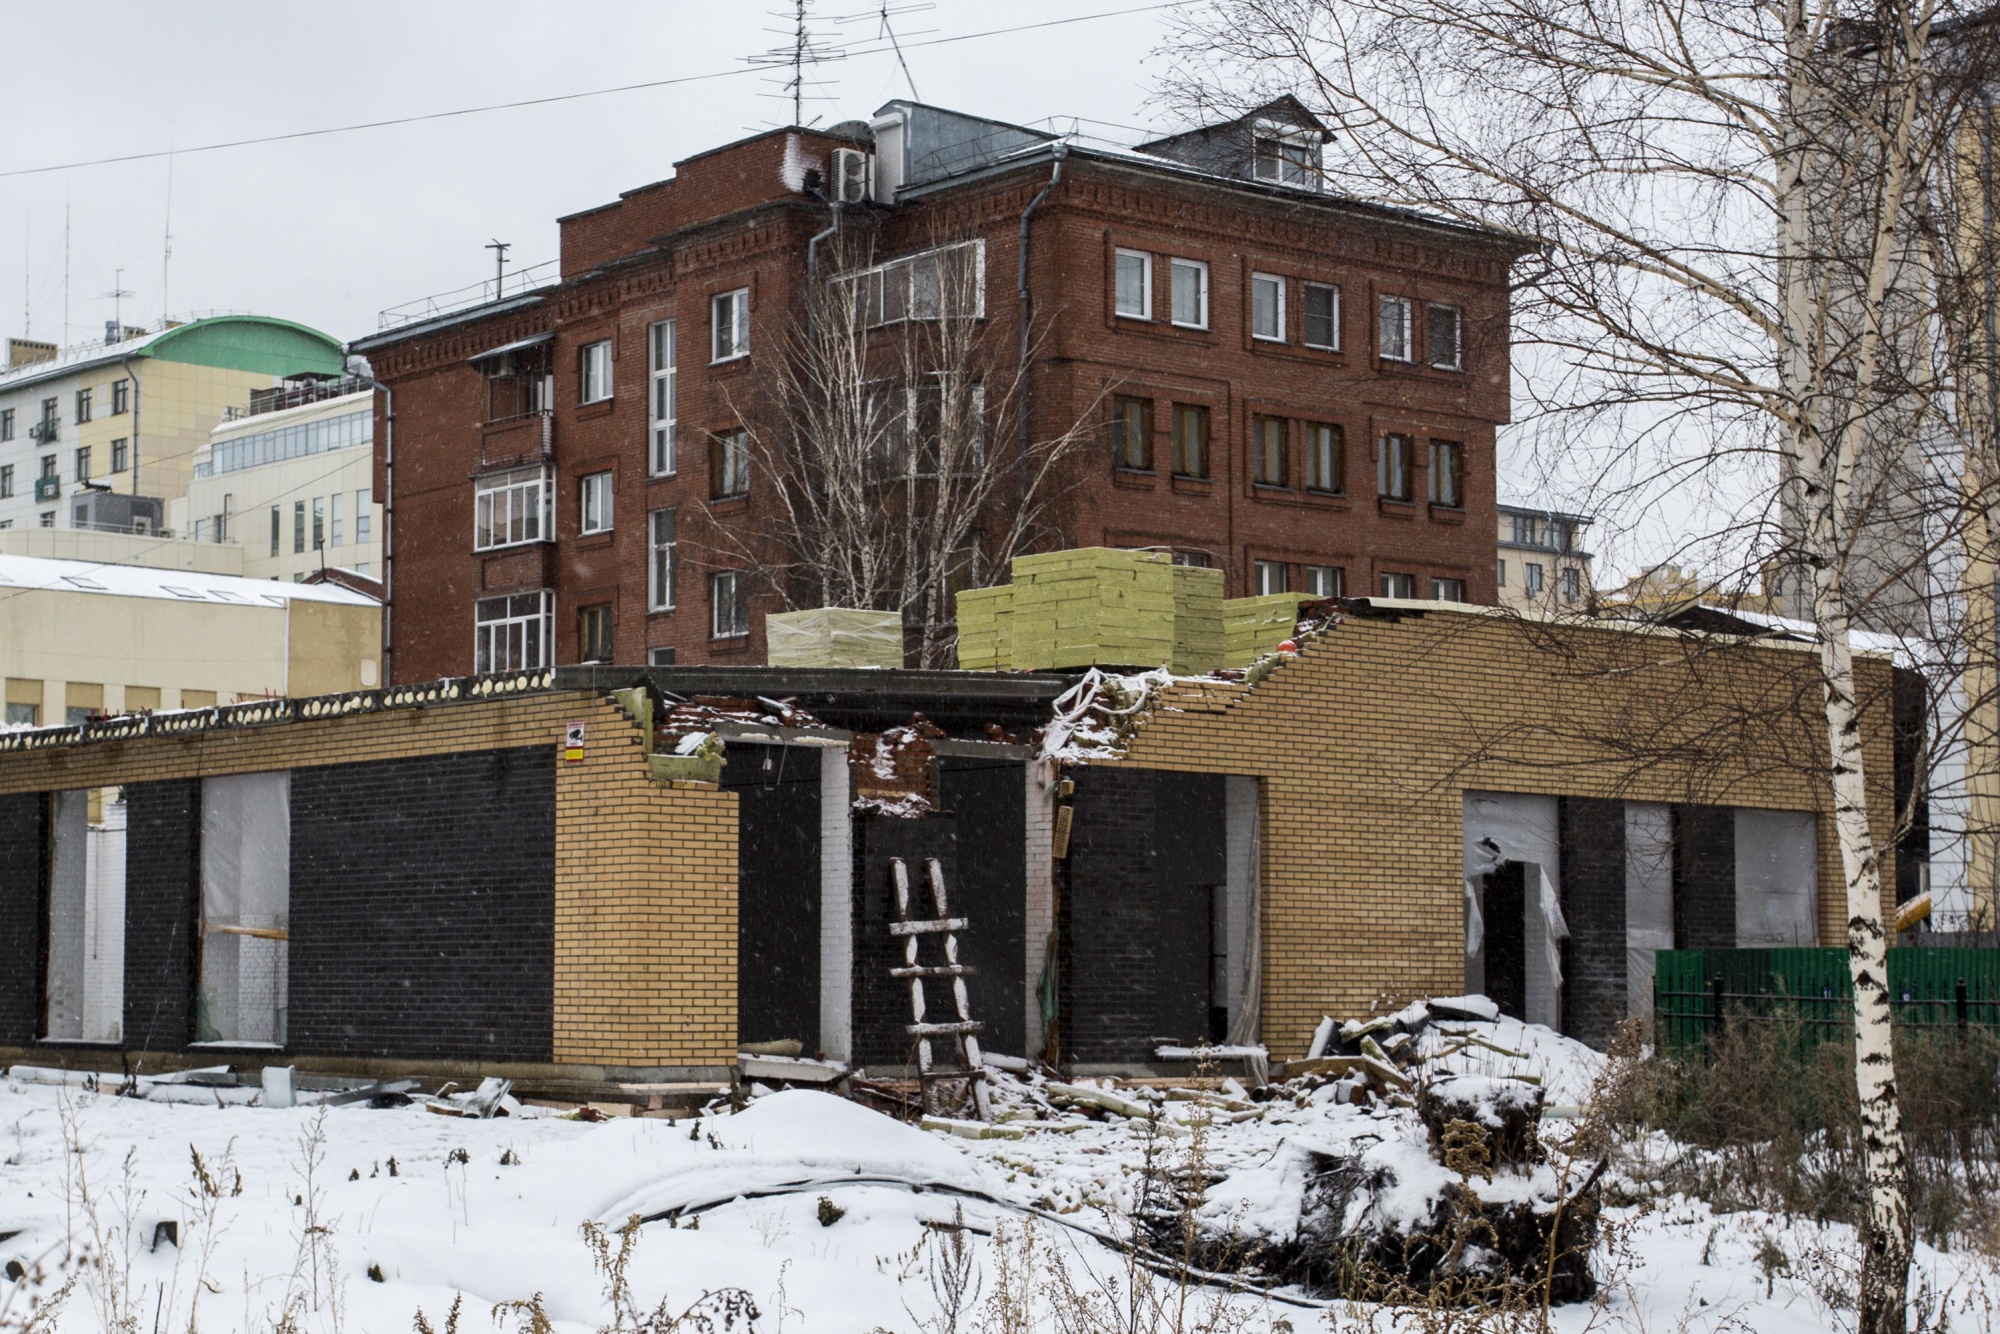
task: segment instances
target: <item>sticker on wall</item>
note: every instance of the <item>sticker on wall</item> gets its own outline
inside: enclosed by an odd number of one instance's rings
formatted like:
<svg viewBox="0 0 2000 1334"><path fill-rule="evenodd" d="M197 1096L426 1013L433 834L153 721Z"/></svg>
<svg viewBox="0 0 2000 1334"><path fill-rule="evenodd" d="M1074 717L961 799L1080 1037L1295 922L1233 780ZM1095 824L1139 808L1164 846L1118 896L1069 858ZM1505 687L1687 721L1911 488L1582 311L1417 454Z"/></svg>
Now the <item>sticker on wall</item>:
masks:
<svg viewBox="0 0 2000 1334"><path fill-rule="evenodd" d="M585 721L572 721L567 724L564 751L564 759L566 763L580 763L584 760Z"/></svg>

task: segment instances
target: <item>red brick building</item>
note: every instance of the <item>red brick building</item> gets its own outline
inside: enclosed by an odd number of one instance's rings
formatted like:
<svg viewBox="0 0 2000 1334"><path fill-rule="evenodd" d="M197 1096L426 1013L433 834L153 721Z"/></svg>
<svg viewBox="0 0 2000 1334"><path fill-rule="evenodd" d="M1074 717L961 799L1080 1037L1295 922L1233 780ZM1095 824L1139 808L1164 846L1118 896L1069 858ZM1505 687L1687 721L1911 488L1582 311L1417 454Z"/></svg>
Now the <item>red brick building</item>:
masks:
<svg viewBox="0 0 2000 1334"><path fill-rule="evenodd" d="M1059 432L1086 413L1103 421L1062 514L1064 545L1159 546L1225 570L1229 596L1279 590L1494 601L1494 432L1509 412L1508 271L1517 250L1506 238L1320 192L1315 173L1326 132L1295 102L1133 149L1109 148L898 100L869 122L762 134L676 163L675 176L561 220L561 279L555 284L358 341L388 393L378 395L377 494L387 508L386 668L392 682L527 665L595 660L761 663L768 601L713 543L696 551L696 515L726 526L764 501L728 453L736 415L750 402L834 222L872 227L878 265L949 244L976 243L992 337L1011 341L1031 311L1030 430Z"/></svg>

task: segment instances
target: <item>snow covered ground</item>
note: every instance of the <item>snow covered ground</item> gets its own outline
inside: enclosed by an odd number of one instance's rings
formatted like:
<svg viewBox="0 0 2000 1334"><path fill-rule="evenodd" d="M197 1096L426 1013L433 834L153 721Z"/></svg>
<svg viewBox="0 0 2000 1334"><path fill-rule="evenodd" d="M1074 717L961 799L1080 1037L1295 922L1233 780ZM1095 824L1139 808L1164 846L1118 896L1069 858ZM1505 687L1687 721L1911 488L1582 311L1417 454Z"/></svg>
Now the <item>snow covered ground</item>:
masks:
<svg viewBox="0 0 2000 1334"><path fill-rule="evenodd" d="M110 1257L103 1267L82 1265L55 1329L266 1331L292 1309L295 1329L408 1330L419 1307L439 1331L456 1295L465 1295L461 1330L492 1329L495 1304L540 1296L558 1330L597 1330L613 1318L580 1225L681 1212L643 1228L628 1274L637 1306L683 1308L710 1290L740 1286L757 1302L760 1331L938 1330L939 1232L961 1209L990 1295L995 1230L1020 1228L1035 1210L1041 1247L1107 1277L1122 1269L1117 1253L1092 1238L1131 1200L1146 1136L1137 1122L1071 1113L1019 1123L1020 1139L969 1139L916 1129L827 1094L798 1091L759 1097L742 1113L683 1120L620 1118L592 1125L541 1112L483 1121L433 1115L420 1106L274 1109L169 1105L9 1080L0 1086L0 1262L43 1263L50 1282L0 1283L0 1330L25 1317L28 1297L57 1285L65 1246ZM1604 1305L1557 1308L1554 1329L1815 1331L1852 1324L1814 1295L1813 1253L1852 1254L1851 1234L1749 1214L1713 1216L1701 1202L1681 1200L1614 1212L1622 1255L1601 1266L1610 1290ZM1211 1168L1226 1176L1209 1205L1272 1228L1285 1226L1300 1148L1364 1144L1394 1114L1314 1096L1301 1106L1282 1100L1235 1121L1222 1112L1205 1140ZM1451 1060L1495 1074L1534 1070L1549 1082L1551 1104L1583 1101L1596 1058L1553 1034L1504 1023L1480 1028L1496 1049L1468 1047ZM1979 1263L1924 1250L1919 1264L1932 1286L1956 1293L1955 1331L1990 1328L1992 1295ZM1234 1299L1254 1328L1353 1328L1370 1312L1248 1293ZM1187 1101L1168 1103L1167 1120L1184 1122L1199 1113ZM175 1223L180 1244L153 1241L161 1220ZM1453 1040L1446 1024L1423 1037L1442 1046ZM1002 1108L1028 1105L1019 1092L1001 1095Z"/></svg>

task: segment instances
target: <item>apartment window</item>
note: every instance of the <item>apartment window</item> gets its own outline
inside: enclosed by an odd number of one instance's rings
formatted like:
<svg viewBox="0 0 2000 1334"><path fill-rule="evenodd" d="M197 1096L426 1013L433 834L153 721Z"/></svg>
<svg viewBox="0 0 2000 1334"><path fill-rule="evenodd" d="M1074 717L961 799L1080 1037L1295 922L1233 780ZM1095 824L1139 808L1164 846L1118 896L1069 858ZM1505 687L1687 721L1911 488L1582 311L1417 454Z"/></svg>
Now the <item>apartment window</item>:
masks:
<svg viewBox="0 0 2000 1334"><path fill-rule="evenodd" d="M1400 573L1385 573L1380 576L1380 597L1408 599L1415 597L1414 576Z"/></svg>
<svg viewBox="0 0 2000 1334"><path fill-rule="evenodd" d="M201 936L195 1041L281 1046L287 1041L290 841L290 774L284 771L204 778L201 795Z"/></svg>
<svg viewBox="0 0 2000 1334"><path fill-rule="evenodd" d="M14 465L0 465L0 499L12 498L14 494Z"/></svg>
<svg viewBox="0 0 2000 1334"><path fill-rule="evenodd" d="M1543 592L1545 585L1545 568L1541 563L1529 562L1524 565L1523 591L1530 596L1538 596Z"/></svg>
<svg viewBox="0 0 2000 1334"><path fill-rule="evenodd" d="M1303 285L1303 340L1306 346L1324 350L1339 350L1340 289L1336 286L1309 282Z"/></svg>
<svg viewBox="0 0 2000 1334"><path fill-rule="evenodd" d="M580 483L580 533L586 535L609 531L613 524L613 473L608 470L582 476Z"/></svg>
<svg viewBox="0 0 2000 1334"><path fill-rule="evenodd" d="M841 277L850 287L867 326L876 327L908 320L934 320L946 317L984 318L985 243L982 239L942 246Z"/></svg>
<svg viewBox="0 0 2000 1334"><path fill-rule="evenodd" d="M57 476L57 456L53 453L40 456L39 463L40 470L39 475L42 480L54 480Z"/></svg>
<svg viewBox="0 0 2000 1334"><path fill-rule="evenodd" d="M281 507L273 504L270 508L270 548L269 553L271 557L277 557L280 553L282 526Z"/></svg>
<svg viewBox="0 0 2000 1334"><path fill-rule="evenodd" d="M294 503L293 520L293 554L303 553L306 549L306 502L302 500Z"/></svg>
<svg viewBox="0 0 2000 1334"><path fill-rule="evenodd" d="M1171 263L1171 319L1173 324L1184 327L1207 329L1209 322L1209 266L1204 262L1174 258Z"/></svg>
<svg viewBox="0 0 2000 1334"><path fill-rule="evenodd" d="M1328 565L1308 565L1303 567L1303 589L1308 595L1318 598L1344 597L1344 572L1341 568Z"/></svg>
<svg viewBox="0 0 2000 1334"><path fill-rule="evenodd" d="M1121 249L1115 252L1115 285L1114 312L1120 317L1151 320L1152 256L1146 253Z"/></svg>
<svg viewBox="0 0 2000 1334"><path fill-rule="evenodd" d="M539 591L481 599L475 602L475 672L486 673L538 668L550 665L554 598L550 591Z"/></svg>
<svg viewBox="0 0 2000 1334"><path fill-rule="evenodd" d="M648 665L657 667L675 665L676 659L676 649L673 645L650 648L648 655Z"/></svg>
<svg viewBox="0 0 2000 1334"><path fill-rule="evenodd" d="M1463 579L1435 578L1431 581L1432 599L1436 601L1461 603L1465 601L1465 587Z"/></svg>
<svg viewBox="0 0 2000 1334"><path fill-rule="evenodd" d="M1171 470L1177 476L1204 478L1208 475L1209 412L1206 407L1176 404L1173 409Z"/></svg>
<svg viewBox="0 0 2000 1334"><path fill-rule="evenodd" d="M86 387L75 390L75 405L74 420L80 424L89 422L92 418L93 392L91 388Z"/></svg>
<svg viewBox="0 0 2000 1334"><path fill-rule="evenodd" d="M1253 144L1253 174L1255 179L1289 185L1310 186L1317 184L1318 153L1314 141L1305 134L1285 132L1274 128L1254 135Z"/></svg>
<svg viewBox="0 0 2000 1334"><path fill-rule="evenodd" d="M649 519L648 610L666 611L674 608L675 571L677 552L677 534L676 511L670 508L652 511Z"/></svg>
<svg viewBox="0 0 2000 1334"><path fill-rule="evenodd" d="M475 551L551 539L552 535L552 477L541 465L489 474L475 479ZM365 542L367 534L357 494L357 537Z"/></svg>
<svg viewBox="0 0 2000 1334"><path fill-rule="evenodd" d="M1544 542L1542 519L1536 516L1516 514L1511 516L1512 541L1517 545L1534 546L1541 546Z"/></svg>
<svg viewBox="0 0 2000 1334"><path fill-rule="evenodd" d="M1252 420L1252 463L1253 481L1260 485L1279 487L1287 486L1285 419L1267 416L1255 416Z"/></svg>
<svg viewBox="0 0 2000 1334"><path fill-rule="evenodd" d="M1253 562L1253 586L1256 595L1280 594L1288 591L1287 565L1283 562L1258 560Z"/></svg>
<svg viewBox="0 0 2000 1334"><path fill-rule="evenodd" d="M367 561L355 562L354 569L356 574L366 577L370 575L371 563Z"/></svg>
<svg viewBox="0 0 2000 1334"><path fill-rule="evenodd" d="M677 471L676 444L677 402L677 347L676 320L667 320L652 324L650 345L652 389L651 406L651 473L656 476L671 475Z"/></svg>
<svg viewBox="0 0 2000 1334"><path fill-rule="evenodd" d="M357 544L367 544L371 539L372 517L372 509L368 490L363 489L355 492L355 540Z"/></svg>
<svg viewBox="0 0 2000 1334"><path fill-rule="evenodd" d="M117 474L126 471L129 465L129 442L127 438L115 438L110 443L110 473Z"/></svg>
<svg viewBox="0 0 2000 1334"><path fill-rule="evenodd" d="M1385 360L1407 362L1412 359L1411 343L1412 333L1412 303L1408 298L1385 296L1378 299L1378 345L1380 357Z"/></svg>
<svg viewBox="0 0 2000 1334"><path fill-rule="evenodd" d="M79 484L89 482L92 476L91 465L91 448L86 446L75 449L74 454L74 469L75 479Z"/></svg>
<svg viewBox="0 0 2000 1334"><path fill-rule="evenodd" d="M747 356L749 351L749 315L750 293L748 287L716 295L712 300L712 362L722 362Z"/></svg>
<svg viewBox="0 0 2000 1334"><path fill-rule="evenodd" d="M1579 570L1573 567L1561 569L1561 595L1564 603L1573 605L1581 600L1581 578Z"/></svg>
<svg viewBox="0 0 2000 1334"><path fill-rule="evenodd" d="M336 492L329 497L329 528L328 533L330 546L338 548L343 545L343 523L344 497L342 493Z"/></svg>
<svg viewBox="0 0 2000 1334"><path fill-rule="evenodd" d="M1378 494L1383 498L1398 501L1409 501L1411 497L1411 438L1405 434L1389 433L1381 436L1378 447Z"/></svg>
<svg viewBox="0 0 2000 1334"><path fill-rule="evenodd" d="M1496 587L1503 589L1507 587L1507 564L1505 558L1496 560Z"/></svg>
<svg viewBox="0 0 2000 1334"><path fill-rule="evenodd" d="M324 549L325 544L325 517L324 498L315 496L312 500L312 549L316 551Z"/></svg>
<svg viewBox="0 0 2000 1334"><path fill-rule="evenodd" d="M750 488L750 462L748 432L740 428L712 435L710 445L711 495L719 499L747 495Z"/></svg>
<svg viewBox="0 0 2000 1334"><path fill-rule="evenodd" d="M613 625L612 604L604 603L581 607L578 614L580 661L587 663L609 663L614 660L613 645Z"/></svg>
<svg viewBox="0 0 2000 1334"><path fill-rule="evenodd" d="M1339 425L1313 423L1305 425L1306 485L1308 489L1333 494L1344 492L1344 431Z"/></svg>
<svg viewBox="0 0 2000 1334"><path fill-rule="evenodd" d="M11 408L0 410L0 441L12 441L15 437L16 410Z"/></svg>
<svg viewBox="0 0 2000 1334"><path fill-rule="evenodd" d="M1117 396L1113 398L1111 423L1114 465L1118 467L1137 470L1151 470L1152 403L1149 399L1127 396Z"/></svg>
<svg viewBox="0 0 2000 1334"><path fill-rule="evenodd" d="M1464 505L1463 484L1464 446L1456 442L1435 441L1430 444L1429 495L1431 502L1440 506L1456 508Z"/></svg>
<svg viewBox="0 0 2000 1334"><path fill-rule="evenodd" d="M1461 313L1457 307L1433 304L1427 307L1427 353L1429 364L1438 369L1457 370L1461 368Z"/></svg>
<svg viewBox="0 0 2000 1334"><path fill-rule="evenodd" d="M49 397L42 400L40 406L40 420L48 434L46 438L53 438L53 428L59 419L59 401L57 397Z"/></svg>
<svg viewBox="0 0 2000 1334"><path fill-rule="evenodd" d="M742 571L725 571L711 576L711 636L718 639L747 636L749 630L749 621L746 580Z"/></svg>
<svg viewBox="0 0 2000 1334"><path fill-rule="evenodd" d="M608 339L583 345L579 351L579 403L587 404L610 399L613 393L611 343Z"/></svg>
<svg viewBox="0 0 2000 1334"><path fill-rule="evenodd" d="M130 380L120 379L111 382L110 413L115 416L129 411L130 387Z"/></svg>
<svg viewBox="0 0 2000 1334"><path fill-rule="evenodd" d="M1177 549L1171 553L1171 561L1175 565L1191 568L1211 568L1213 563L1208 552L1199 550Z"/></svg>
<svg viewBox="0 0 2000 1334"><path fill-rule="evenodd" d="M1253 273L1250 280L1251 296L1252 336L1259 340L1282 342L1285 338L1285 284L1282 278L1274 275Z"/></svg>

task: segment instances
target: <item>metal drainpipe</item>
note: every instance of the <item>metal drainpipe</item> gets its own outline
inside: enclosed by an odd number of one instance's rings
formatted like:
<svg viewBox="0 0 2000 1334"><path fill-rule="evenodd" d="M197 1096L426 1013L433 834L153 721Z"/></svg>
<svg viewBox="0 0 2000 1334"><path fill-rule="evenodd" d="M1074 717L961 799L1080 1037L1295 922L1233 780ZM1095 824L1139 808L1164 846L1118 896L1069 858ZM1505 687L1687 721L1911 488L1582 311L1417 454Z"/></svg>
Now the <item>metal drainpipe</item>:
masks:
<svg viewBox="0 0 2000 1334"><path fill-rule="evenodd" d="M384 475L382 641L381 665L378 677L378 688L385 688L391 683L392 637L393 626L394 496L394 423L393 388L370 376L370 385L381 390L385 398L383 451Z"/></svg>
<svg viewBox="0 0 2000 1334"><path fill-rule="evenodd" d="M1058 142L1052 149L1054 164L1050 180L1025 208L1019 220L1018 266L1020 414L1018 474L1020 501L1025 504L1028 488L1028 458L1031 440L1029 369L1031 334L1032 299L1029 282L1030 219L1047 197L1060 182L1068 145Z"/></svg>
<svg viewBox="0 0 2000 1334"><path fill-rule="evenodd" d="M806 192L827 205L831 211L831 219L828 227L811 237L808 243L808 257L807 276L810 281L816 274L816 253L818 245L824 240L838 231L843 206L840 201L830 200L821 191L807 187Z"/></svg>
<svg viewBox="0 0 2000 1334"><path fill-rule="evenodd" d="M130 386L132 419L130 444L131 452L131 494L136 497L140 491L139 475L140 461L140 381L133 368L129 355L121 355L121 363L126 372L127 379Z"/></svg>

